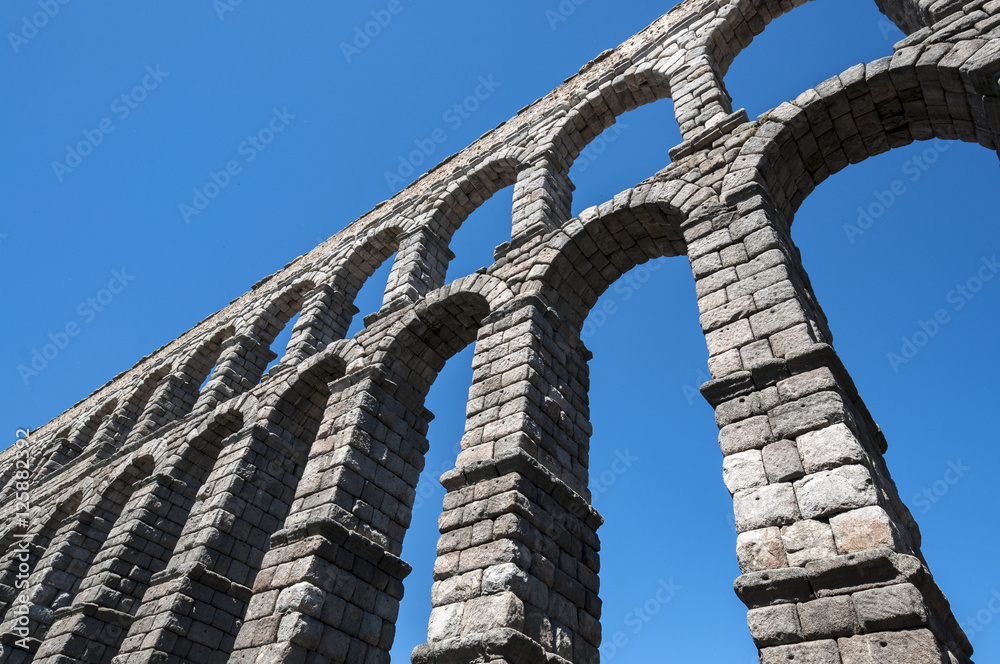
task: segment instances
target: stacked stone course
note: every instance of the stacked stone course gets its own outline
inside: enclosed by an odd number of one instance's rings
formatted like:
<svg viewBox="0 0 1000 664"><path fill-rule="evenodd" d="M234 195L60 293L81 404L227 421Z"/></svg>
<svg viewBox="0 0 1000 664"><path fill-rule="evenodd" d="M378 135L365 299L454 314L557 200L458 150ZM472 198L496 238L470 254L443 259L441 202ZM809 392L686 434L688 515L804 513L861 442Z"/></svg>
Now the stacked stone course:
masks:
<svg viewBox="0 0 1000 664"><path fill-rule="evenodd" d="M476 343L466 425L455 467L447 473L427 642L412 653L415 664L595 664L600 661L599 526L588 488L590 355L579 334L599 295L631 268L662 255L689 259L713 378L701 390L716 411L725 485L733 495L740 575L734 589L748 608L748 627L764 664L968 664L973 651L920 553L920 533L884 465L885 440L840 359L790 232L796 210L817 185L846 166L914 141L938 138L1000 148L1000 0L879 0L879 8L909 35L882 59L850 68L752 121L733 107L723 81L730 64L769 23L805 0L686 0L618 48L601 55L556 89L340 232L30 435L34 464L27 480L14 466L12 451L0 457L0 661L15 664L198 662L388 662L408 565L399 558L428 444L425 396L449 357ZM670 151L670 165L610 200L571 219L571 166L584 148L628 110L671 97L684 142ZM513 186L511 241L496 248L494 264L446 284L450 238L472 212L500 189ZM346 338L359 288L395 255L382 306L353 338ZM15 521L13 496L30 480L34 503L25 537ZM297 313L288 349L274 368L272 342ZM28 590L15 587L16 572L27 559Z"/></svg>

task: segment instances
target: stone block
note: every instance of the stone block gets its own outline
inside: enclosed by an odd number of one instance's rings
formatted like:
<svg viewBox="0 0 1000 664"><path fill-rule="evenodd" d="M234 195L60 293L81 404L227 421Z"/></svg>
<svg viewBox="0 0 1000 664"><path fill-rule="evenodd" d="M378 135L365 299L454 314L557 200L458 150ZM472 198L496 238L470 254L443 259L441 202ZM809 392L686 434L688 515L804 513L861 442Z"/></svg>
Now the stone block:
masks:
<svg viewBox="0 0 1000 664"><path fill-rule="evenodd" d="M860 623L865 630L871 632L882 630L907 628L928 624L928 613L922 595L916 587L909 583L900 584L856 592L851 597L857 612Z"/></svg>
<svg viewBox="0 0 1000 664"><path fill-rule="evenodd" d="M720 432L719 441L723 454L727 456L750 449L760 449L773 440L770 424L766 415L761 415L743 420L723 427Z"/></svg>
<svg viewBox="0 0 1000 664"><path fill-rule="evenodd" d="M798 613L804 638L811 640L826 638L834 638L855 635L859 630L859 624L850 598L846 596L838 596L813 600L798 605Z"/></svg>
<svg viewBox="0 0 1000 664"><path fill-rule="evenodd" d="M769 527L756 530L747 531L739 534L737 538L737 555L738 563L742 572L747 573L756 571L781 568L787 566L787 560L782 541L779 527Z"/></svg>
<svg viewBox="0 0 1000 664"><path fill-rule="evenodd" d="M772 526L787 525L799 519L799 513L792 484L782 483L737 492L734 497L734 507L737 531L742 532Z"/></svg>
<svg viewBox="0 0 1000 664"><path fill-rule="evenodd" d="M432 608L428 626L428 642L435 642L457 637L460 635L465 604L461 603L456 603Z"/></svg>
<svg viewBox="0 0 1000 664"><path fill-rule="evenodd" d="M836 515L830 519L833 535L839 552L843 554L875 548L897 549L890 518L881 506L869 506Z"/></svg>
<svg viewBox="0 0 1000 664"><path fill-rule="evenodd" d="M316 618L320 617L326 593L312 584L306 582L302 582L282 590L277 599L276 610L279 613L298 612Z"/></svg>
<svg viewBox="0 0 1000 664"><path fill-rule="evenodd" d="M947 664L943 651L932 633L925 629L916 629L893 632L881 632L838 639L838 644L843 664Z"/></svg>
<svg viewBox="0 0 1000 664"><path fill-rule="evenodd" d="M846 417L845 406L839 393L827 391L814 394L795 401L777 406L769 415L772 430L778 438L793 439L805 433L844 421Z"/></svg>
<svg viewBox="0 0 1000 664"><path fill-rule="evenodd" d="M814 520L804 520L781 528L781 538L790 565L797 566L802 566L811 561L836 556L837 552L831 530L830 525Z"/></svg>
<svg viewBox="0 0 1000 664"><path fill-rule="evenodd" d="M775 606L748 610L747 620L751 635L758 647L773 646L794 643L802 640L802 633L797 611L795 604L784 604Z"/></svg>
<svg viewBox="0 0 1000 664"><path fill-rule="evenodd" d="M740 490L767 485L767 480L760 450L747 450L747 451L734 454L726 457L723 461L723 480L732 495Z"/></svg>
<svg viewBox="0 0 1000 664"><path fill-rule="evenodd" d="M524 604L511 592L502 592L497 594L475 598L464 603L464 609L461 622L461 631L463 635L486 632L492 629L499 628L521 629L524 625Z"/></svg>
<svg viewBox="0 0 1000 664"><path fill-rule="evenodd" d="M865 453L860 443L846 424L839 423L828 427L801 435L796 440L804 469L808 473L812 473L833 468L844 465L861 463L864 459Z"/></svg>
<svg viewBox="0 0 1000 664"><path fill-rule="evenodd" d="M762 648L760 655L760 664L842 664L836 640L824 640L790 645Z"/></svg>
<svg viewBox="0 0 1000 664"><path fill-rule="evenodd" d="M775 483L791 481L802 477L805 473L796 444L791 441L783 440L763 447L762 458L768 482Z"/></svg>
<svg viewBox="0 0 1000 664"><path fill-rule="evenodd" d="M801 514L805 518L813 518L824 517L850 510L875 504L877 497L876 490L870 472L865 466L851 465L809 475L795 482L795 492Z"/></svg>

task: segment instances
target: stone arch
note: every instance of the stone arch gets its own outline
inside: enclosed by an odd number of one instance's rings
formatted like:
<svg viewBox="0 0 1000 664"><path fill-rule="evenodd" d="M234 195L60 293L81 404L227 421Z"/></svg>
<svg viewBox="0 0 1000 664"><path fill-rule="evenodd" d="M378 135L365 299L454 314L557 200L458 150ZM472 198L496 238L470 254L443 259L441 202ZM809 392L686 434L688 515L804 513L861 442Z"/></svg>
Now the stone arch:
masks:
<svg viewBox="0 0 1000 664"><path fill-rule="evenodd" d="M210 374L224 348L226 342L236 333L233 325L225 325L204 335L202 341L196 345L195 351L180 361L176 370L187 383L194 385L195 395L197 397L197 390Z"/></svg>
<svg viewBox="0 0 1000 664"><path fill-rule="evenodd" d="M331 307L331 315L334 320L335 338L340 339L346 337L353 318L359 311L355 304L356 298L366 283L383 264L387 260L400 249L401 236L410 229L410 219L392 216L363 231L356 232L349 240L346 249L331 260L331 276L329 283L335 293Z"/></svg>
<svg viewBox="0 0 1000 664"><path fill-rule="evenodd" d="M330 384L333 396L284 529L275 535L261 575L268 582L255 596L247 615L255 616L242 628L233 657L237 662L301 652L304 644L281 626L297 620L326 620L331 642L342 643L339 650L373 661L385 661L393 638L393 625L409 567L399 557L427 447L427 426L432 416L422 404L436 374L450 356L471 342L492 307L510 299L510 291L495 277L476 273L439 289L406 309L369 327L354 342L354 352L344 344L343 352L352 358L345 378ZM303 551L309 551L310 563L317 571L310 583L290 586L284 576L274 573L291 560L300 559ZM338 571L360 567L371 568L374 574L359 581L358 591L348 591L336 583ZM350 626L327 612L346 604L363 619ZM304 615L300 600L327 606ZM367 336L382 340L365 352ZM361 601L363 594L375 601Z"/></svg>
<svg viewBox="0 0 1000 664"><path fill-rule="evenodd" d="M520 149L508 148L471 164L445 190L417 213L416 220L405 225L411 229L401 235L399 249L387 286L382 312L395 311L408 305L427 293L439 288L445 283L449 263L455 257L450 246L454 234L477 209L498 192L518 182L518 174L524 167ZM523 190L515 188L513 208L512 237L517 234L513 228L530 203Z"/></svg>
<svg viewBox="0 0 1000 664"><path fill-rule="evenodd" d="M518 187L524 190L523 198L527 198L527 192L534 192L542 199L533 203L532 213L522 220L522 235L531 235L539 229L547 230L560 226L571 217L573 183L570 178L570 170L584 148L615 123L620 115L644 105L671 97L671 78L684 70L682 53L675 48L672 54L655 60L631 66L615 77L603 79L596 88L581 98L576 96L574 105L564 104L555 130L537 150L530 167L525 169L518 181ZM675 113L680 121L680 109ZM682 134L687 129L682 123Z"/></svg>
<svg viewBox="0 0 1000 664"><path fill-rule="evenodd" d="M138 485L153 472L156 461L149 455L134 455L116 467L108 478L88 491L83 497L80 509L66 520L55 534L28 580L28 588L23 594L28 601L28 626L19 623L17 608L9 609L1 626L3 633L18 634L25 628L29 649L17 651L22 659L4 659L10 661L44 661L48 648L58 649L58 644L44 640L50 628L63 610L67 609L73 601L99 550L100 551ZM13 650L6 643L3 647L4 655Z"/></svg>
<svg viewBox="0 0 1000 664"><path fill-rule="evenodd" d="M502 281L484 274L473 274L444 286L418 301L409 311L405 312L388 335L393 341L385 346L376 348L370 357L372 363L385 365L418 382L410 384L419 392L425 395L448 359L474 341L482 320L497 307L510 300L513 295Z"/></svg>
<svg viewBox="0 0 1000 664"><path fill-rule="evenodd" d="M876 4L882 12L900 28L906 34L912 34L926 27L932 26L936 23L963 9L963 5L974 4L965 0L956 1L952 0L875 0Z"/></svg>
<svg viewBox="0 0 1000 664"><path fill-rule="evenodd" d="M727 4L720 8L703 41L709 50L709 55L722 79L732 63L741 52L748 47L754 38L762 33L771 21L805 4L810 0L791 0L782 3L765 0L732 0Z"/></svg>
<svg viewBox="0 0 1000 664"><path fill-rule="evenodd" d="M92 442L99 442L114 433L114 414L118 404L118 397L112 397L94 408L75 426L67 436L63 438L57 437L67 430L63 428L53 441L53 447L48 451L38 472L40 476L46 475L70 462L86 450Z"/></svg>
<svg viewBox="0 0 1000 664"><path fill-rule="evenodd" d="M800 95L793 104L785 103L773 110L741 150L739 167L728 173L723 184L723 199L732 204L765 189L785 222L790 225L797 209L818 184L850 164L917 140L940 139L975 142L994 150L1000 149L996 126L999 108L996 76L1000 61L994 49L984 43L957 46L947 43L903 48L893 56L858 65Z"/></svg>
<svg viewBox="0 0 1000 664"><path fill-rule="evenodd" d="M77 490L59 502L52 513L43 514L38 510L32 511L26 531L13 523L0 538L0 617L1 619L14 602L20 591L16 586L18 575L24 576L34 571L39 560L51 542L55 534L66 520L78 510L83 496L82 490Z"/></svg>
<svg viewBox="0 0 1000 664"><path fill-rule="evenodd" d="M315 293L316 285L312 279L300 277L287 286L280 287L270 294L261 308L248 325L246 334L251 343L257 342L242 356L246 369L246 390L253 386L248 383L259 381L269 363L287 350L283 348L272 348L274 341L292 319L304 310L311 296ZM290 344L288 360L298 359L304 352L304 340L297 339L299 352L294 352L295 348ZM303 320L297 321L297 329L301 334Z"/></svg>
<svg viewBox="0 0 1000 664"><path fill-rule="evenodd" d="M677 180L646 183L621 193L601 206L589 208L549 240L543 252L545 264L538 277L526 286L526 292L539 292L576 327L580 327L600 295L617 279L637 265L658 257L686 255L686 246L682 227L700 212L711 213L717 201L713 191Z"/></svg>
<svg viewBox="0 0 1000 664"><path fill-rule="evenodd" d="M152 431L157 425L156 420L152 419L149 411L151 402L155 403L154 396L164 386L163 382L170 370L169 364L161 364L150 371L146 376L139 379L138 383L115 413L115 427L114 436L115 444L120 446Z"/></svg>
<svg viewBox="0 0 1000 664"><path fill-rule="evenodd" d="M89 664L103 664L112 660L130 633L143 641L149 632L148 622L135 620L148 591L168 566L198 493L213 470L219 456L243 425L245 415L237 405L218 410L186 436L184 443L175 453L160 461L145 479L139 482L128 501L122 517L114 524L70 606L58 614L47 636L53 648L40 651L36 661L55 662L70 654Z"/></svg>
<svg viewBox="0 0 1000 664"><path fill-rule="evenodd" d="M671 97L670 77L673 68L677 67L681 58L662 56L657 60L634 65L609 80L602 80L595 90L590 91L571 106L564 104L564 114L549 142L558 160L558 165L567 172L584 148L605 130L614 125L618 117L641 106Z"/></svg>
<svg viewBox="0 0 1000 664"><path fill-rule="evenodd" d="M287 386L260 403L246 395L230 409L228 429L238 428L232 421L246 422L226 446L204 480L167 567L155 577L120 652L123 657L160 649L184 657L195 651L207 659L228 657L233 649L259 573L274 539L281 541L279 530L291 505L330 396L329 384L342 376L345 364L338 354L345 341L299 363L287 379ZM226 600L216 606L215 614L191 615L181 610L187 603L219 591L223 587ZM181 636L169 627L177 621L185 627ZM218 424L208 423L200 429L211 429ZM150 646L156 640L169 644Z"/></svg>
<svg viewBox="0 0 1000 664"><path fill-rule="evenodd" d="M418 217L431 232L440 234L448 241L469 216L479 207L499 191L516 183L518 174L526 165L520 148L507 148L477 161L462 169L461 175L453 179L445 191L436 197Z"/></svg>

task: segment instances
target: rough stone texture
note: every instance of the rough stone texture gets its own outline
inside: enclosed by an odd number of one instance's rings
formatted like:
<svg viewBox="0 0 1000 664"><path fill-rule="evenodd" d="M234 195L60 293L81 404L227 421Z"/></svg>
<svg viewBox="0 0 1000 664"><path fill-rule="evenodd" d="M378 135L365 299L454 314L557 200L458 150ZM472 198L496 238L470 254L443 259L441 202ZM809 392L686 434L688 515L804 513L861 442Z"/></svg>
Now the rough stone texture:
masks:
<svg viewBox="0 0 1000 664"><path fill-rule="evenodd" d="M841 664L841 658L836 641L828 640L800 644L765 648L761 650L760 664L788 664L791 660L798 664Z"/></svg>
<svg viewBox="0 0 1000 664"><path fill-rule="evenodd" d="M748 624L765 663L866 664L969 664L972 650L919 553L920 534L884 466L885 440L842 364L790 232L796 211L815 188L842 168L911 142L939 137L1000 149L1000 2L992 0L878 0L879 8L909 34L882 58L835 75L754 120L733 109L722 75L767 23L806 1L686 0L622 45L584 65L578 74L344 229L29 435L30 467L18 466L19 445L0 455L0 661L7 663L288 662L386 663L409 565L399 558L428 444L425 395L449 357L476 344L465 431L454 469L447 473L427 643L413 651L414 663L597 664L601 644L598 515L589 496L589 353L579 335L597 298L632 267L662 256L688 256L713 378L701 390L716 412L725 483L733 495L741 576L733 586L749 607ZM684 141L665 155L663 170L573 219L570 168L583 149L627 110L671 97ZM505 187L512 187L511 240L495 249L495 264L445 284L452 236L477 207ZM382 305L355 337L346 339L361 286L389 259L392 266ZM34 502L26 530L15 520L16 496L29 481ZM283 357L270 346L296 314L300 314ZM23 564L29 588L16 589Z"/></svg>
<svg viewBox="0 0 1000 664"><path fill-rule="evenodd" d="M737 538L737 557L741 570L746 573L769 569L774 569L786 567L788 563L778 527L769 527L764 529L748 531L740 533Z"/></svg>
<svg viewBox="0 0 1000 664"><path fill-rule="evenodd" d="M837 551L830 525L814 520L802 520L781 529L781 538L791 566L803 566L808 562L837 555Z"/></svg>

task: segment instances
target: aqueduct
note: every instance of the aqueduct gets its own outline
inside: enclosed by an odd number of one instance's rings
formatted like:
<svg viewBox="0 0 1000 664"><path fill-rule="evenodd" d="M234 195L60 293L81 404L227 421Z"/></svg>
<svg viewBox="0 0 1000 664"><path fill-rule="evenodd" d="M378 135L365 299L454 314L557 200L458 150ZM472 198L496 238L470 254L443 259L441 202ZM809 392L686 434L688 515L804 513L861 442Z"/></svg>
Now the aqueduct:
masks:
<svg viewBox="0 0 1000 664"><path fill-rule="evenodd" d="M428 442L425 396L447 359L474 342L474 372L460 454L443 478L445 496L427 642L412 653L414 664L597 664L601 645L598 515L588 494L588 351L580 339L581 326L602 292L634 266L664 255L689 257L713 376L701 391L715 409L726 485L733 496L741 576L734 582L763 664L968 664L973 650L921 556L919 531L882 461L887 444L834 350L826 321L789 233L797 208L818 184L844 167L917 140L956 139L1000 149L1000 0L879 0L880 9L908 35L886 57L850 68L754 120L733 109L723 81L729 65L768 23L806 0L686 0L619 47L589 62L572 78L344 229L30 435L31 467L18 466L19 445L0 456L0 661L12 664L191 662L387 662L408 564L399 559ZM670 165L607 202L571 218L570 166L584 148L627 110L672 98L684 141L670 152ZM497 248L492 266L445 284L450 238L468 216L496 192L512 185L511 241ZM353 338L346 338L359 289L381 264L394 256L382 306ZM275 336L298 313L287 352L270 372ZM34 499L26 525L16 517L26 482Z"/></svg>

